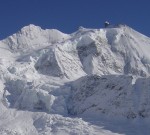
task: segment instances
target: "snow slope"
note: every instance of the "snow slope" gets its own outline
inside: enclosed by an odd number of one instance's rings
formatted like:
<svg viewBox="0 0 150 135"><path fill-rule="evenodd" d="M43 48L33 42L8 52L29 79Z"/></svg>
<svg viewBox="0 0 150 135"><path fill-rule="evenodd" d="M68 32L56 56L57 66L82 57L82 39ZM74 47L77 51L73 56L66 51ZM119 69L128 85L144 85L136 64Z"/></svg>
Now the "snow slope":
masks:
<svg viewBox="0 0 150 135"><path fill-rule="evenodd" d="M75 114L82 114L94 117L97 116L102 115L108 117L113 117L117 115L118 117L122 116L128 118L126 119L145 118L149 118L150 114L150 99L149 90L150 82L150 78L141 78L136 80L135 84L132 84L132 76L116 75L118 76L112 75L108 75L100 77L96 75L92 76L86 76L81 78L74 82L73 83L72 87L72 91L70 99L70 104L68 108L70 113L74 115Z"/></svg>
<svg viewBox="0 0 150 135"><path fill-rule="evenodd" d="M24 27L18 32L0 42L0 134L3 135L62 135L113 135L142 135L140 134L149 135L150 103L150 94L149 90L150 84L150 59L149 55L150 47L150 39L125 25L119 25L111 28L95 29L87 29L80 26L79 30L71 34L66 34L54 29L48 30L44 30L38 26L30 25Z"/></svg>

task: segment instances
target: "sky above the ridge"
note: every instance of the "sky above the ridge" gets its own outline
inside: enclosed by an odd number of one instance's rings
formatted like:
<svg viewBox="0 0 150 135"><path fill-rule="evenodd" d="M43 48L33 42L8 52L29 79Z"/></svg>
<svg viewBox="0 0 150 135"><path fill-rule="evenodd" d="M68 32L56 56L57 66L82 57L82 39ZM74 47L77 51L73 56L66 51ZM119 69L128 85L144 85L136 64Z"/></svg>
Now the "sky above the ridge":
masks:
<svg viewBox="0 0 150 135"><path fill-rule="evenodd" d="M0 39L3 39L12 34L15 33L23 27L32 24L37 25L45 29L57 29L65 33L70 33L75 32L80 25L86 28L103 28L103 25L106 20L113 24L121 24L119 23L125 24L142 33L150 37L150 0L0 0Z"/></svg>

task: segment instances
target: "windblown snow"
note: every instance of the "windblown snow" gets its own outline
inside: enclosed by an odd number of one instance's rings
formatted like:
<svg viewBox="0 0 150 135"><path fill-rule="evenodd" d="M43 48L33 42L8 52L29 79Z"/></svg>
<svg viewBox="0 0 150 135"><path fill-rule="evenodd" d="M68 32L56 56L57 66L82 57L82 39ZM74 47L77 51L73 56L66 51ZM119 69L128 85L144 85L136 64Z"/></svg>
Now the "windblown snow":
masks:
<svg viewBox="0 0 150 135"><path fill-rule="evenodd" d="M0 41L0 134L3 135L136 135L149 135L150 131L150 77L150 39L129 27L125 25L119 25L111 28L95 29L89 29L80 27L79 30L71 34L65 34L55 29L48 29L44 30L38 26L32 24L21 29L20 31L5 39Z"/></svg>

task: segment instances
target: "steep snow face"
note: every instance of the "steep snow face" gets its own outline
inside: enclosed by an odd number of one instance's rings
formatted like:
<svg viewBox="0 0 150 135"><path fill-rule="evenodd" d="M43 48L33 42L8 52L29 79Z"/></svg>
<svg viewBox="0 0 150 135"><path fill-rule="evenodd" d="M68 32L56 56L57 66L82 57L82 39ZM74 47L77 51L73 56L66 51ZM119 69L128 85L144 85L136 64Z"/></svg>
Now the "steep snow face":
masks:
<svg viewBox="0 0 150 135"><path fill-rule="evenodd" d="M150 48L150 39L144 36L130 28L126 26L121 26L123 27L115 28L111 28L98 30L94 30L84 31L83 36L79 37L81 38L78 43L77 47L82 64L83 62L83 67L85 67L85 71L88 73L103 74L130 74L138 76L145 76L149 74L149 56L148 52ZM88 69L86 69L86 68L88 64Z"/></svg>
<svg viewBox="0 0 150 135"><path fill-rule="evenodd" d="M45 51L45 54L42 54L37 61L35 65L35 67L40 73L57 77L75 78L79 78L81 76L85 75L85 74L81 67L82 67L81 62L80 64L79 58L71 53L64 51L62 47L60 46L61 47L52 48Z"/></svg>
<svg viewBox="0 0 150 135"><path fill-rule="evenodd" d="M150 39L137 32L130 28L126 27L122 27L118 29L111 29L107 30L106 37L107 35L108 44L111 45L111 49L117 56L117 58L122 58L123 62L124 62L123 69L124 73L126 74L130 74L142 76L145 76L149 74L149 65L150 63L149 54L147 53L150 49Z"/></svg>
<svg viewBox="0 0 150 135"><path fill-rule="evenodd" d="M132 77L124 76L114 76L112 75L108 76L104 76L100 77L95 75L93 76L88 76L81 78L73 83L72 88L72 94L69 109L71 114L77 114L92 115L92 117L102 115L109 117L107 116L113 116L117 115L119 118L119 116L123 116L129 118L135 118L136 116L135 111L134 113L133 102L131 101L135 100L132 97L133 92L132 87Z"/></svg>
<svg viewBox="0 0 150 135"><path fill-rule="evenodd" d="M101 76L91 75L93 76L89 76L83 77L73 82L72 84L71 91L72 89L70 100L70 104L68 104L68 112L73 115L76 115L81 114L86 116L99 117L97 116L116 117L114 116L120 117L122 116L129 119L140 118L149 118L150 116L150 94L149 90L150 82L150 78L140 78L134 83L136 84L132 84L132 79L134 79L130 76L126 76L122 75L120 76L110 75L99 77Z"/></svg>

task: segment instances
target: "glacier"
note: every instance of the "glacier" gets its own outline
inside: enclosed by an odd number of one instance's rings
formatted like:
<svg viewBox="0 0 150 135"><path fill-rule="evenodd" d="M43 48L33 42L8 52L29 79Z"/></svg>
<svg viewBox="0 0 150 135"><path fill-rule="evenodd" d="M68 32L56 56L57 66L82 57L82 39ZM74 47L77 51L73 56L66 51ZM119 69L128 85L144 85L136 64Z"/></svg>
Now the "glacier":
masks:
<svg viewBox="0 0 150 135"><path fill-rule="evenodd" d="M32 24L26 26L16 33L0 41L0 134L3 135L136 135L149 135L150 129L149 123L150 115L150 65L150 38L125 25L117 25L113 27L97 29L92 29L81 27L75 32L71 34L66 34L54 29L42 29L41 27Z"/></svg>

